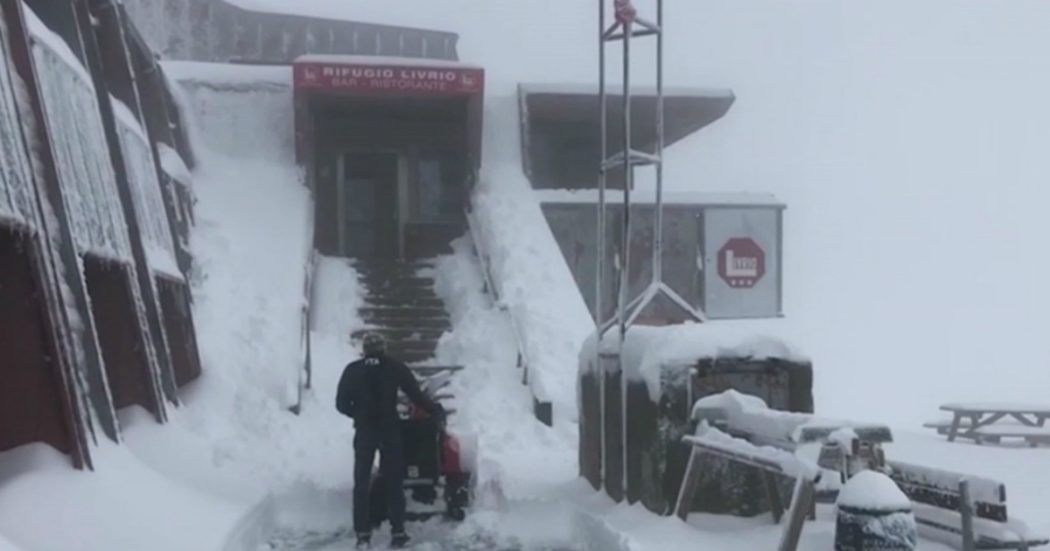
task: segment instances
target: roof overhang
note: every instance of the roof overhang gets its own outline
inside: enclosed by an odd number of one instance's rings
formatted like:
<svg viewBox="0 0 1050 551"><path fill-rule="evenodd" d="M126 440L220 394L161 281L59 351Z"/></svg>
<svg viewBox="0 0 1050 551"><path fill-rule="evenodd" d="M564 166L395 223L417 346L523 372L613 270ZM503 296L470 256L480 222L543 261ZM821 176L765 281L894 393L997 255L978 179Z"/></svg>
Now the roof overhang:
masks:
<svg viewBox="0 0 1050 551"><path fill-rule="evenodd" d="M597 85L553 84L523 84L519 86L520 99L531 125L544 122L598 124L600 104ZM725 115L735 100L733 91L725 89L671 87L664 90L665 145L670 145L713 123ZM657 98L655 87L640 87L632 90L631 108L632 112L632 141L638 149L651 151L656 145L655 121ZM620 133L623 116L623 88L608 88L608 123L613 135ZM619 151L617 140L611 143L611 151Z"/></svg>

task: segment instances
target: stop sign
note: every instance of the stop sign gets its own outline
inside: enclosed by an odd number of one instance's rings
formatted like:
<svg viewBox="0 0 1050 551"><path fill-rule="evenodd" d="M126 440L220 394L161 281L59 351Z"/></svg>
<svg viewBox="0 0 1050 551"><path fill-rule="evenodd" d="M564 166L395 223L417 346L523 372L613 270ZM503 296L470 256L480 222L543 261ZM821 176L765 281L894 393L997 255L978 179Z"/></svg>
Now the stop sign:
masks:
<svg viewBox="0 0 1050 551"><path fill-rule="evenodd" d="M744 289L752 288L765 276L766 265L765 251L751 238L731 238L723 245L718 254L718 274L730 287Z"/></svg>

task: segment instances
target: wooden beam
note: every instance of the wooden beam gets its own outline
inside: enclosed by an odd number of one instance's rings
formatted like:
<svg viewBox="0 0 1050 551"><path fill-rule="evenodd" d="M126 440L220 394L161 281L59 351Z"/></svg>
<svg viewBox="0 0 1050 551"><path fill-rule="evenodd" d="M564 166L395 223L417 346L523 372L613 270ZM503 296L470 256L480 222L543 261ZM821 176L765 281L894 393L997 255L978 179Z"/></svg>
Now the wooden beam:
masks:
<svg viewBox="0 0 1050 551"><path fill-rule="evenodd" d="M687 520L695 493L697 485L697 474L696 470L699 462L698 457L700 452L696 447L692 447L690 455L678 496L675 507L675 515L683 521Z"/></svg>
<svg viewBox="0 0 1050 551"><path fill-rule="evenodd" d="M968 479L964 478L959 482L958 488L960 496L959 510L961 519L962 547L962 551L974 551L976 547L974 539L974 528L973 523L974 509L970 491L970 483Z"/></svg>
<svg viewBox="0 0 1050 551"><path fill-rule="evenodd" d="M798 478L796 484L791 506L788 515L788 523L785 525L778 551L797 551L806 517L814 501L815 489L815 481L807 478Z"/></svg>
<svg viewBox="0 0 1050 551"><path fill-rule="evenodd" d="M774 522L778 524L781 520L785 511L775 475L769 471L761 470L760 473L762 477L766 492L772 511Z"/></svg>

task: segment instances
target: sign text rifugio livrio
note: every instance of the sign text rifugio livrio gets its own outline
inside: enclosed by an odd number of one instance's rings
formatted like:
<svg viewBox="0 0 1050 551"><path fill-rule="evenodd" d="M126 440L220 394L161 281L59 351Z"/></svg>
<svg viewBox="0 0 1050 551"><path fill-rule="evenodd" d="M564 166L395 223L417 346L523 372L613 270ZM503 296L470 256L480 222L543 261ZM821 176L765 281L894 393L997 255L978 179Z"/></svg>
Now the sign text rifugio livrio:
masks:
<svg viewBox="0 0 1050 551"><path fill-rule="evenodd" d="M318 65L317 65L302 65L298 76L298 85L304 87L365 91L397 91L423 93L469 93L479 91L483 79L472 70L445 68Z"/></svg>

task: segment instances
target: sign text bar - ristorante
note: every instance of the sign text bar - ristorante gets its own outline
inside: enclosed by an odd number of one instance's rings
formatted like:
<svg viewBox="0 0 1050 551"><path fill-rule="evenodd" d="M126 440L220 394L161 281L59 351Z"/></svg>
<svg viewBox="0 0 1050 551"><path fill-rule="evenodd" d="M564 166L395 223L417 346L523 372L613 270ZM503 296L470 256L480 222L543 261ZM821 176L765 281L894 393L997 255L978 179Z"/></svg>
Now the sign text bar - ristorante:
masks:
<svg viewBox="0 0 1050 551"><path fill-rule="evenodd" d="M295 87L302 89L311 89L333 92L368 93L380 94L395 93L418 95L466 95L482 93L484 84L484 71L480 69L441 67L427 67L329 64L321 63L304 63L295 65Z"/></svg>

